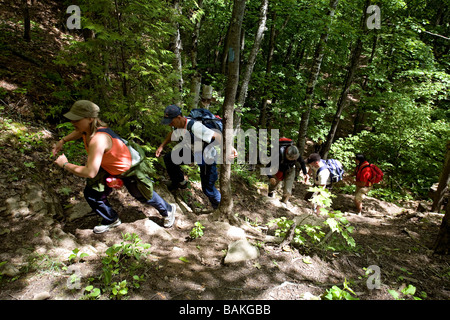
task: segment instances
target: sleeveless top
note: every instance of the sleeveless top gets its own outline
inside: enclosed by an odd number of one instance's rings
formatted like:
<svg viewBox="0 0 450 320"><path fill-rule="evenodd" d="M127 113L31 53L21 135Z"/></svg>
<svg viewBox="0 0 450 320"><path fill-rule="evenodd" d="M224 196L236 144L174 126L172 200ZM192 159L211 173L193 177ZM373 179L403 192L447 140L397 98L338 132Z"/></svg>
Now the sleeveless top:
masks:
<svg viewBox="0 0 450 320"><path fill-rule="evenodd" d="M102 168L112 175L119 175L129 170L132 165L132 157L130 151L127 146L121 138L113 131L109 128L103 127L98 129L97 133L94 135L101 134L106 134L110 136L112 142L112 146L110 150L104 153L101 164ZM84 134L83 139L87 152L88 150L86 137Z"/></svg>

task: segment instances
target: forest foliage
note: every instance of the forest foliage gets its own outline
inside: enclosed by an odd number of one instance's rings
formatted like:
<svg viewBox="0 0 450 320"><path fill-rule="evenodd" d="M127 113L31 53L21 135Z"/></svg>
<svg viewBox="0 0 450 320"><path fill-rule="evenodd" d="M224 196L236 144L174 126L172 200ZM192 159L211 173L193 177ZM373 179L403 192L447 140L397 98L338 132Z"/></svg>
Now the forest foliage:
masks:
<svg viewBox="0 0 450 320"><path fill-rule="evenodd" d="M430 186L438 180L444 162L446 142L450 140L450 112L448 96L450 85L449 65L450 27L448 2L437 0L338 0L334 15L329 15L330 4L337 1L321 0L282 0L268 2L263 39L257 53L245 100L242 105L236 105L243 129L279 129L282 136L298 139L301 118L308 106L312 106L305 137L314 141L327 140L334 118L339 122L328 157L339 159L349 172L354 167L353 156L356 152L363 153L386 173L383 187L425 197ZM54 63L72 71L80 76L58 80L52 97L60 102L46 108L47 117L55 122L62 121L61 115L77 99L90 99L101 106L103 119L121 135L147 146L150 157L165 135L167 128L159 124L165 106L174 103L181 104L185 115L198 101L198 83L212 85L215 100L210 109L220 115L226 84L227 39L233 4L232 0L113 0L65 0L61 5L63 12L70 5L78 5L81 10L81 30L66 30L71 36L70 45L64 46ZM240 59L241 80L255 42L255 37L261 19L263 0L248 0L243 21ZM310 100L307 89L319 44L324 52L314 92ZM368 4L377 6L380 10L379 26L368 28L367 20L374 17L367 10ZM358 61L346 92L344 87L355 55ZM341 114L337 113L340 103L340 96L344 96ZM64 22L71 15L67 12L63 17Z"/></svg>

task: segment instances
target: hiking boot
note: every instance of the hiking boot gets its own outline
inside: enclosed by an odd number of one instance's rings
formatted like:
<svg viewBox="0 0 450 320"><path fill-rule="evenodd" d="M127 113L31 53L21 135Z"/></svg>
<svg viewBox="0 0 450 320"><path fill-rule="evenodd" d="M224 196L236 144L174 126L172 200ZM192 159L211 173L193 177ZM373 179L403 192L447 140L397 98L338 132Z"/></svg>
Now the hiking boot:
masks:
<svg viewBox="0 0 450 320"><path fill-rule="evenodd" d="M174 191L178 189L186 189L188 185L187 181L185 180L184 180L181 182L173 183L173 182L168 186L168 190L170 191Z"/></svg>
<svg viewBox="0 0 450 320"><path fill-rule="evenodd" d="M170 205L172 210L168 211L168 216L164 217L164 226L165 228L169 228L173 226L175 220L175 216L176 210L177 209L176 204L172 203Z"/></svg>
<svg viewBox="0 0 450 320"><path fill-rule="evenodd" d="M93 232L97 234L102 233L103 233L120 225L122 220L118 219L116 221L110 224L106 225L101 225L94 227Z"/></svg>

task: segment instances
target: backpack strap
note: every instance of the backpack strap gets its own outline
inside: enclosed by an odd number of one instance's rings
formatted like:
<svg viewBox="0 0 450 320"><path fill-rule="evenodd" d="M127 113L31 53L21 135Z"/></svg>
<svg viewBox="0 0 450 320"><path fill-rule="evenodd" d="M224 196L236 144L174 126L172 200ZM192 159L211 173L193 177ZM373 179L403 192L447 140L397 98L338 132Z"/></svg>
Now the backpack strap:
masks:
<svg viewBox="0 0 450 320"><path fill-rule="evenodd" d="M285 156L286 146L282 146L279 148L280 156L280 164L284 162L285 158Z"/></svg>
<svg viewBox="0 0 450 320"><path fill-rule="evenodd" d="M141 152L137 149L141 147L134 142L130 142L124 139L117 134L111 129L108 127L104 128L100 128L96 131L108 134L112 139L117 139L119 140L126 145L130 153L132 161L131 167L133 167L140 163L144 158L145 160L145 153Z"/></svg>
<svg viewBox="0 0 450 320"><path fill-rule="evenodd" d="M191 134L192 132L192 127L195 122L195 120L190 118L188 118L188 120L186 128Z"/></svg>
<svg viewBox="0 0 450 320"><path fill-rule="evenodd" d="M371 167L371 164L369 164L365 166L359 169L361 170L361 171L366 168ZM359 171L359 170L358 169L358 171Z"/></svg>
<svg viewBox="0 0 450 320"><path fill-rule="evenodd" d="M370 164L367 165L363 167L361 167L361 164L359 165L355 168L355 176L358 177L358 174L364 169L371 166L370 165Z"/></svg>
<svg viewBox="0 0 450 320"><path fill-rule="evenodd" d="M363 171L363 170L367 168L371 168L371 164L369 164L361 168L358 168L356 173L356 177L358 180L358 174ZM371 180L375 177L373 177L373 173L371 169L372 175L371 179L368 180L368 183L373 184L370 180Z"/></svg>
<svg viewBox="0 0 450 320"><path fill-rule="evenodd" d="M319 173L325 169L328 169L327 165L323 159L319 160L325 165L321 167L317 170L316 175L316 181L318 181L318 179Z"/></svg>

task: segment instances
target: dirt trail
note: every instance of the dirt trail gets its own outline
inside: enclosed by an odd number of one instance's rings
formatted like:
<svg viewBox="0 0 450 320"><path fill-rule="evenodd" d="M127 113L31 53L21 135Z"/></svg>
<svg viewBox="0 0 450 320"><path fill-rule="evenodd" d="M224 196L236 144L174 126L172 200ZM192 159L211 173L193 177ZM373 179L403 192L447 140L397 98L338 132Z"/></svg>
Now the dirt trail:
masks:
<svg viewBox="0 0 450 320"><path fill-rule="evenodd" d="M285 300L308 299L321 296L334 285L341 286L347 279L359 299L394 299L388 290L398 290L410 284L417 288L416 296L442 300L450 298L449 257L434 256L429 249L438 231L441 217L435 214L423 214L372 198L367 199L367 213L362 216L350 214L346 217L355 228L354 236L357 246L352 250L321 250L308 246L283 250L275 243L263 243L247 232L223 222L211 222L209 214L181 213L180 208L175 227L168 229L161 228L162 220L154 209L142 206L121 189L110 196L112 205L116 208L123 222L121 226L104 234L96 235L91 230L99 221L83 203L80 186L74 185L70 199L74 207L64 209L65 204L49 190L23 188L21 195L13 195L22 207L14 208L7 203L1 204L0 231L1 246L0 261L7 261L0 289L0 299L80 299L89 279L101 275L101 261L108 247L121 242L123 233L137 234L143 243L151 243L151 253L142 263L145 270L144 279L139 289L129 291L126 299L179 299L200 300L223 299L281 299ZM273 235L275 229L265 226L269 221L278 217L292 218L310 213L309 204L301 198L307 189L301 184L296 185L293 201L287 209L281 206L278 199L267 199L265 185L256 188L239 179L233 182L236 189L235 210L240 217L248 220L249 226L261 230L265 234ZM223 261L229 243L244 238L259 247L259 258L226 266ZM193 182L190 189L182 191L178 198L194 207L208 207L198 183ZM368 290L365 269L373 264L381 269L381 285L379 289ZM338 210L351 211L352 195L338 195L334 202ZM189 234L197 220L205 227L203 237L193 240L189 239ZM79 262L70 264L68 258L75 248L90 255ZM79 288L74 290L69 279L74 271L80 276ZM163 197L175 201L174 196L159 185L158 191ZM81 211L82 218L68 219L74 208ZM8 194L5 184L1 184L3 194Z"/></svg>

